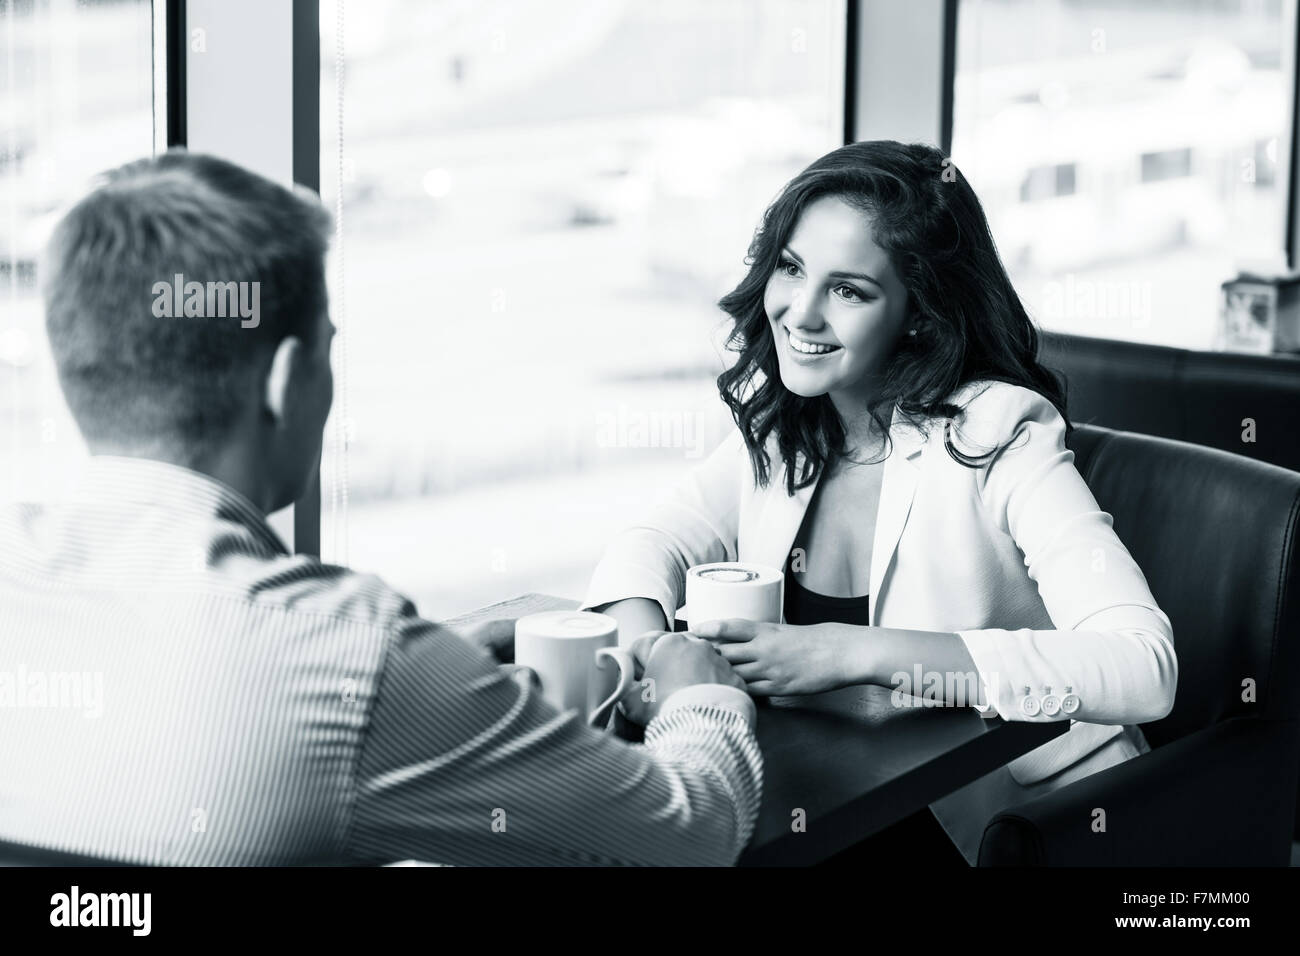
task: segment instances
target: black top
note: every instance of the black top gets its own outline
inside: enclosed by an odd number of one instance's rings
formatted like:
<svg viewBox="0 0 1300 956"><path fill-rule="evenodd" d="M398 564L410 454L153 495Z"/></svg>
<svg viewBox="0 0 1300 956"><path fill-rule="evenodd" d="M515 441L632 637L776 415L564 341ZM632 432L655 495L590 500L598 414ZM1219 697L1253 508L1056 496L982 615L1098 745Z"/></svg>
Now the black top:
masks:
<svg viewBox="0 0 1300 956"><path fill-rule="evenodd" d="M965 859L929 809L924 807L914 814L827 860L822 866L851 866L857 871L864 865L871 866L882 860L923 860L926 865L953 868L967 868ZM826 596L804 589L799 582L800 573L787 570L785 576L784 613L787 624L806 625L831 622L865 626L869 624L869 596L843 598Z"/></svg>
<svg viewBox="0 0 1300 956"><path fill-rule="evenodd" d="M834 597L822 595L804 588L799 582L800 573L787 570L785 576L784 611L786 624L807 625L831 622L864 626L869 624L869 594L858 597Z"/></svg>

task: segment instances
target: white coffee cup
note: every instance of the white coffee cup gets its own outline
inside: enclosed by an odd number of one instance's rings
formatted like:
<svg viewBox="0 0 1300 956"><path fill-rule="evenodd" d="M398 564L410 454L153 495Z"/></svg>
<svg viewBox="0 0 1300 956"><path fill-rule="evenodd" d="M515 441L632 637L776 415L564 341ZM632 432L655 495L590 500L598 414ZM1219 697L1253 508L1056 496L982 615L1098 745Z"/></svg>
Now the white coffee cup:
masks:
<svg viewBox="0 0 1300 956"><path fill-rule="evenodd" d="M689 626L713 620L742 619L757 622L781 623L783 614L784 576L778 569L750 562L718 562L691 567L686 574L686 603L685 610Z"/></svg>
<svg viewBox="0 0 1300 956"><path fill-rule="evenodd" d="M635 663L630 651L618 647L618 624L613 618L603 614L581 611L547 611L524 616L516 621L514 656L516 669L530 672L540 685L542 696L560 711L579 710L593 727L608 729L613 708L635 680ZM616 670L607 666L611 660L616 664Z"/></svg>

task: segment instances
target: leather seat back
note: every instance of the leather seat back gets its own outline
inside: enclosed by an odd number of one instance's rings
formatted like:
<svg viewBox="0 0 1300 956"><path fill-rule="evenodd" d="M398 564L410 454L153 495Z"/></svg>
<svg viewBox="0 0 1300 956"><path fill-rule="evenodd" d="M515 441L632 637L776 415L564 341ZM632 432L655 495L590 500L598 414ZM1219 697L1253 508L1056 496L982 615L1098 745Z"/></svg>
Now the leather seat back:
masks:
<svg viewBox="0 0 1300 956"><path fill-rule="evenodd" d="M1048 367L1064 373L1071 421L1196 443L1300 471L1300 356L1260 355L1206 352L1044 331L1040 339L1040 360ZM1248 418L1254 423L1252 441L1243 440Z"/></svg>
<svg viewBox="0 0 1300 956"><path fill-rule="evenodd" d="M123 864L98 858L61 850L30 846L0 841L0 867L82 867L129 866L134 864Z"/></svg>

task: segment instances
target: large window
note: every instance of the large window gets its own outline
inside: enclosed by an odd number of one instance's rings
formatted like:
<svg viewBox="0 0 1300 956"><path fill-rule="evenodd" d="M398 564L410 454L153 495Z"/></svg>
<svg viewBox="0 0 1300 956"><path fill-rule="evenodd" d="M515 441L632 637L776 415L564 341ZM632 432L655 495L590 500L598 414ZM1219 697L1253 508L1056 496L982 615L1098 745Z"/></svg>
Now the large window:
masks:
<svg viewBox="0 0 1300 956"><path fill-rule="evenodd" d="M97 2L70 0L0 0L0 464L0 498L49 499L66 490L86 452L59 390L44 329L37 274L40 251L64 206L84 192L95 173L150 154L153 147L152 103L151 12L148 0Z"/></svg>
<svg viewBox="0 0 1300 956"><path fill-rule="evenodd" d="M321 0L321 194L341 216L331 267L338 392L322 464L322 556L381 574L437 617L526 589L578 595L605 543L633 515L715 446L731 426L712 381L728 360L717 298L739 279L753 227L781 184L840 141L844 114L846 0L475 0ZM1220 283L1242 269L1278 265L1284 259L1296 0L1169 0L1153 5L1084 0L960 0L952 152L984 202L1001 252L1034 318L1047 329L1197 348L1214 348ZM41 324L36 255L58 214L94 173L152 151L150 5L148 1L0 0L0 217L5 223L0 251L0 496L47 497L63 491L85 452L60 397ZM865 36L858 55L867 57L889 38Z"/></svg>
<svg viewBox="0 0 1300 956"><path fill-rule="evenodd" d="M1285 266L1286 163L1295 12L1292 0L1174 0L1145 4L1081 0L962 0L959 11L952 156L983 200L996 240L1026 305L1044 329L1207 350L1214 347L1221 283L1241 270Z"/></svg>
<svg viewBox="0 0 1300 956"><path fill-rule="evenodd" d="M846 12L842 0L658 0L654 3L570 0L542 3L392 1L347 4L342 17L342 151L339 155L339 10L322 2L322 193L332 206L343 188L342 244L334 253L333 303L343 334L334 351L339 386L322 467L322 556L376 572L414 598L427 616L448 615L527 589L579 596L604 545L627 520L723 439L729 420L712 381L726 361L717 298L741 276L752 230L781 185L815 157L841 144Z"/></svg>

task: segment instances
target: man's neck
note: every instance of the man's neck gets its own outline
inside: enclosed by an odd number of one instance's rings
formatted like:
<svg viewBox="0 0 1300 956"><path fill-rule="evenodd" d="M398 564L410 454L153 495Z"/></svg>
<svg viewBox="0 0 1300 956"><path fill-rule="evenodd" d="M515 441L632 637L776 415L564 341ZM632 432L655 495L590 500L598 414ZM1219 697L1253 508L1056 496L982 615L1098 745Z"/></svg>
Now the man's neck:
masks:
<svg viewBox="0 0 1300 956"><path fill-rule="evenodd" d="M89 443L93 454L146 459L183 467L216 480L245 496L264 516L274 510L274 491L262 470L254 466L253 457L244 447L234 445L203 452L190 449L180 449L159 444L142 445L107 443Z"/></svg>

